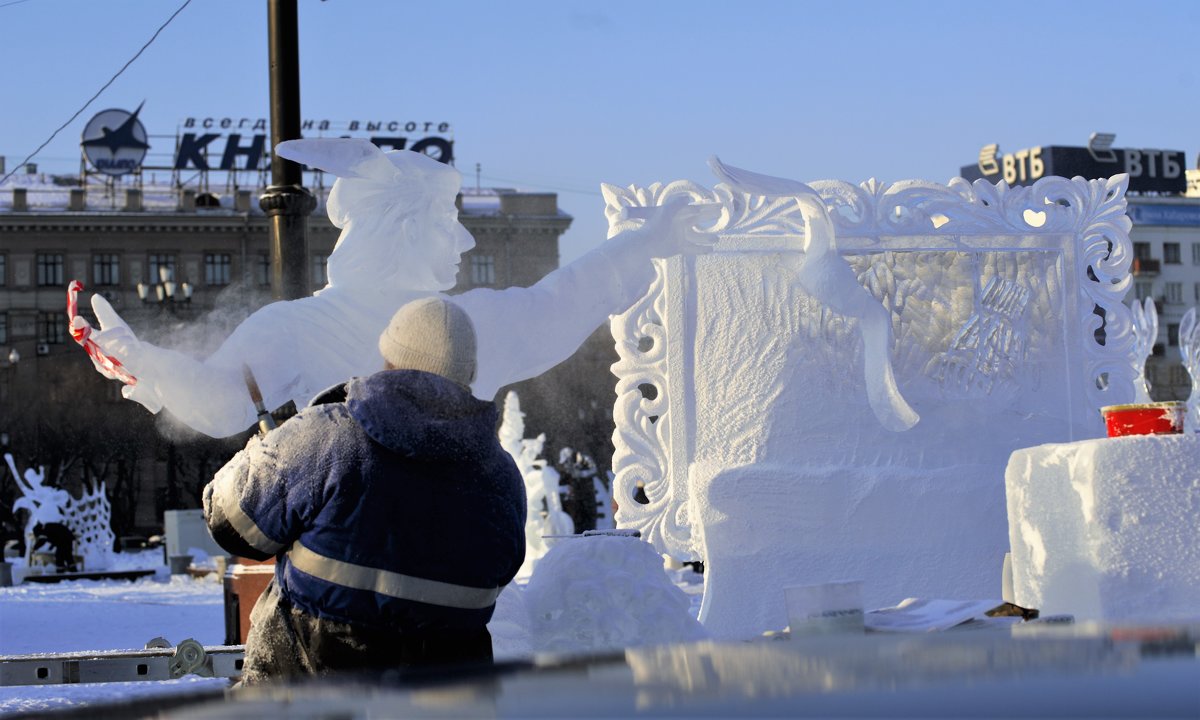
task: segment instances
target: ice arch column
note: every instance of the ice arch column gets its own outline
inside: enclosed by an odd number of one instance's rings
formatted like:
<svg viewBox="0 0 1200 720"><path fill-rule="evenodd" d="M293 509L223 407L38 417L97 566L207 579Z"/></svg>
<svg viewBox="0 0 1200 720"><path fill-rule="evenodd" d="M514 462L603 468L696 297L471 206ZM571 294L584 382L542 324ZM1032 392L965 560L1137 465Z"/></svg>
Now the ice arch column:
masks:
<svg viewBox="0 0 1200 720"><path fill-rule="evenodd" d="M913 180L894 184L823 181L808 184L826 212L804 214L796 198L757 195L745 184L704 187L685 181L605 190L611 234L637 219L640 207L660 205L679 195L723 206L719 245L710 256L657 261L658 276L646 297L611 322L619 353L614 464L618 528L636 528L661 551L682 560L704 559L706 568L701 620L718 637L746 637L787 625L784 586L861 578L868 606L879 607L913 596L999 598L1003 558L1009 547L1003 470L1014 449L1101 436L1098 407L1133 400L1132 316L1122 302L1132 255L1125 212L1125 178L1105 181L1046 178L1027 188L956 180L946 186ZM891 321L888 357L896 389L921 420L907 432L888 430L873 409L860 322L822 299L820 278L795 278L804 264L811 218L826 214L836 253ZM648 503L634 499L641 487Z"/></svg>

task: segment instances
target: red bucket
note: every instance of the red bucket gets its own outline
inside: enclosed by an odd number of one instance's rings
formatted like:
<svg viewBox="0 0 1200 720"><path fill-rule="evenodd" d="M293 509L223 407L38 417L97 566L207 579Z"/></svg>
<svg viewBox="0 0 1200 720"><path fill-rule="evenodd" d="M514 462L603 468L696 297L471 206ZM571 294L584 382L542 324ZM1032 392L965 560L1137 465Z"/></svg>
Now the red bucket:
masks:
<svg viewBox="0 0 1200 720"><path fill-rule="evenodd" d="M1178 401L1164 402L1114 405L1101 408L1109 437L1116 437L1138 435L1175 434L1183 433L1186 410L1186 403Z"/></svg>

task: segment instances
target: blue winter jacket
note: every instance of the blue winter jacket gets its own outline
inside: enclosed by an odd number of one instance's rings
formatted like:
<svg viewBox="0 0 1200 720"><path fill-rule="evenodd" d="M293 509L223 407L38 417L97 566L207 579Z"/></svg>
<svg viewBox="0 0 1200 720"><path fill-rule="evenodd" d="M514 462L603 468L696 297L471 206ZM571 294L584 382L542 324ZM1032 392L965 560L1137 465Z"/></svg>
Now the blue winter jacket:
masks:
<svg viewBox="0 0 1200 720"><path fill-rule="evenodd" d="M276 555L276 582L282 594L296 607L316 617L363 626L405 631L479 628L489 622L499 590L512 580L524 560L526 506L523 481L511 457L500 447L496 434L496 405L476 399L467 390L439 376L414 370L391 370L348 382L344 401L311 405L258 441L253 441L221 470L205 490L205 511L215 537L229 551L261 560Z"/></svg>

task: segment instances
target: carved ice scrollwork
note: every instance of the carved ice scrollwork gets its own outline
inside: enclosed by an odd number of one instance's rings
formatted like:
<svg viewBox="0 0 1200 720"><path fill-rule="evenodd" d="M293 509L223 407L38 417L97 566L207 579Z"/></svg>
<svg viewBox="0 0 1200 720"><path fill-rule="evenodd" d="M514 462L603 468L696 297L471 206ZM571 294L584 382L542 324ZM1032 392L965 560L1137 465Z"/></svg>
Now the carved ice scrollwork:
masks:
<svg viewBox="0 0 1200 720"><path fill-rule="evenodd" d="M694 549L687 509L688 489L682 472L672 472L670 453L672 418L667 382L668 348L667 342L665 276L663 265L656 262L657 276L647 295L625 313L613 319L612 328L620 360L611 367L618 379L616 390L613 470L615 474L613 493L618 509L615 518L619 527L640 530L642 538L660 550L681 559L691 559ZM643 490L646 503L638 502L639 487Z"/></svg>

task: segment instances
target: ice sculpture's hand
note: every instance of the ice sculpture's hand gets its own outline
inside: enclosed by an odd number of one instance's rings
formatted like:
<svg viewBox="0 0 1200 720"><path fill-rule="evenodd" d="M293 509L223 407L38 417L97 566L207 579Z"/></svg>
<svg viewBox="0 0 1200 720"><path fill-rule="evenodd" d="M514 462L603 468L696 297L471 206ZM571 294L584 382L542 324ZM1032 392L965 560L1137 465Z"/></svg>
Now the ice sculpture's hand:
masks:
<svg viewBox="0 0 1200 720"><path fill-rule="evenodd" d="M127 324L101 295L95 294L92 298L91 305L101 328L90 335L104 353L119 361L139 381L134 385L126 385L122 390L122 395L126 398L140 403L152 412L156 413L162 409L162 400L153 388L154 384L153 378L147 377L148 365L144 360L146 349Z"/></svg>
<svg viewBox="0 0 1200 720"><path fill-rule="evenodd" d="M714 226L721 215L721 205L717 203L691 204L687 197L677 197L659 207L651 209L645 223L635 231L642 236L651 257L664 258L676 255L698 255L710 252L717 241L716 233L700 229Z"/></svg>

